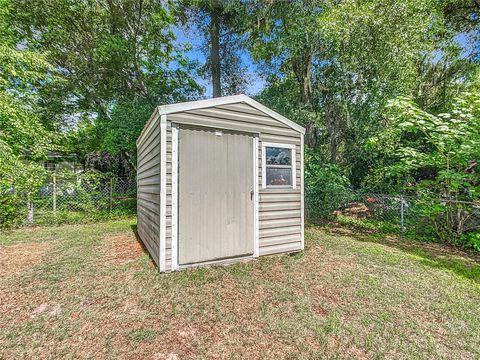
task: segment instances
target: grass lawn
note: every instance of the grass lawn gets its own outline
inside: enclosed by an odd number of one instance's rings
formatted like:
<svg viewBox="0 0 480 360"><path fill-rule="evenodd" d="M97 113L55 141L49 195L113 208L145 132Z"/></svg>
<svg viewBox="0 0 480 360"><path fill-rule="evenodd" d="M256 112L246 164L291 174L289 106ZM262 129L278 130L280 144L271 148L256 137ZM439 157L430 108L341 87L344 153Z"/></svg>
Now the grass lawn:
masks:
<svg viewBox="0 0 480 360"><path fill-rule="evenodd" d="M409 242L374 234L360 235L346 228L309 227L306 231L306 251L292 256L274 256L236 265L192 270L163 275L159 274L133 234L134 220L123 220L100 224L17 230L0 236L0 358L146 358L150 359L219 358L294 358L454 358L469 359L480 358L480 263L477 259L439 245Z"/></svg>

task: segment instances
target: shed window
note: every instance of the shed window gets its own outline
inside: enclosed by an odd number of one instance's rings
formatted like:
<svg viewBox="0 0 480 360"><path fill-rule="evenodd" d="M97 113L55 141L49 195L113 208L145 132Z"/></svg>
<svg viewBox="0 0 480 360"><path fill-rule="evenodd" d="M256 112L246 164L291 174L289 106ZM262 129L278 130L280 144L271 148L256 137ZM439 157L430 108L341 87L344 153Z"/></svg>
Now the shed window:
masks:
<svg viewBox="0 0 480 360"><path fill-rule="evenodd" d="M263 167L262 176L263 188L295 188L295 145L283 144L263 143L262 149Z"/></svg>

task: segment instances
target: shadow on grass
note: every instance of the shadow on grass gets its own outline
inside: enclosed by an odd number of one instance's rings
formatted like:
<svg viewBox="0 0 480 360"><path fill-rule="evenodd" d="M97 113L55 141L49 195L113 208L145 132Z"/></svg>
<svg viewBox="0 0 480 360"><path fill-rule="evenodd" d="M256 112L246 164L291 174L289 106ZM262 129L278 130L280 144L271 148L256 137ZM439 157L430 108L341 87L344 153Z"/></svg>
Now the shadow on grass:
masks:
<svg viewBox="0 0 480 360"><path fill-rule="evenodd" d="M332 223L326 228L329 233L346 236L345 229L352 231L349 235L356 241L380 244L400 250L406 253L417 257L422 264L434 268L450 271L461 277L475 282L480 285L480 255L472 252L466 251L443 244L437 243L428 243L402 237L397 235L393 235L383 232L373 231L360 225L348 224L350 225Z"/></svg>
<svg viewBox="0 0 480 360"><path fill-rule="evenodd" d="M137 242L138 242L142 249L143 253L147 254L150 260L155 267L157 267L157 265L155 261L143 242L140 237L137 231L137 226L138 225L134 224L130 226L133 233Z"/></svg>

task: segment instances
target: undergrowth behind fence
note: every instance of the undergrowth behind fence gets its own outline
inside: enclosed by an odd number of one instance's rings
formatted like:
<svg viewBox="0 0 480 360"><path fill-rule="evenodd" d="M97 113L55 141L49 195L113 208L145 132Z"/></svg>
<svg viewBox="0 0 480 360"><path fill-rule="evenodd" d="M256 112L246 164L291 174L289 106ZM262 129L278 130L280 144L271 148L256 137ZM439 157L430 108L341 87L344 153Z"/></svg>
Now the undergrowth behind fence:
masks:
<svg viewBox="0 0 480 360"><path fill-rule="evenodd" d="M65 172L63 173L49 173L40 189L32 194L23 194L14 188L5 195L11 197L15 201L14 206L15 211L9 212L9 217L2 218L2 227L25 225L39 225L87 222L105 220L136 214L136 179L118 177L108 174L88 172L77 174Z"/></svg>
<svg viewBox="0 0 480 360"><path fill-rule="evenodd" d="M445 242L452 245L472 248L480 252L480 202L454 200L438 198L425 198L413 196L364 193L351 192L342 204L338 204L337 209L331 213L331 217L339 222L402 235L420 240Z"/></svg>

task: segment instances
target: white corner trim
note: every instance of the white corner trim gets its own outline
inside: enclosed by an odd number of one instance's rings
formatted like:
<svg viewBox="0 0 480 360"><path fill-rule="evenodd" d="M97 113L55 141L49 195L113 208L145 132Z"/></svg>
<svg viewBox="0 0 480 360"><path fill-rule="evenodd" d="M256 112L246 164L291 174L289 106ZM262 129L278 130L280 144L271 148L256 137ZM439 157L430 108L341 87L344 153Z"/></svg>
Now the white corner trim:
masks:
<svg viewBox="0 0 480 360"><path fill-rule="evenodd" d="M161 115L160 120L160 212L160 222L159 257L159 268L160 272L166 272L166 203L166 158L167 136L166 115Z"/></svg>
<svg viewBox="0 0 480 360"><path fill-rule="evenodd" d="M301 250L304 250L304 221L305 217L304 210L304 160L304 136L305 135L301 134L300 156L301 168L301 185L300 183L301 191Z"/></svg>
<svg viewBox="0 0 480 360"><path fill-rule="evenodd" d="M264 144L264 142L262 142L262 150L261 148L262 154L262 170L261 168L262 174L262 189L265 189L266 187L266 147Z"/></svg>
<svg viewBox="0 0 480 360"><path fill-rule="evenodd" d="M297 173L296 168L296 145L292 144L279 143L269 142L262 142L262 189L267 189L266 180L266 147L275 147L287 149L291 149L292 159L291 158L292 165L291 163L292 173L292 186L283 186L278 189L296 189L296 177ZM303 139L303 134L301 134L301 139ZM269 188L274 188L273 186Z"/></svg>
<svg viewBox="0 0 480 360"><path fill-rule="evenodd" d="M175 271L179 268L178 261L178 133L179 129L177 124L172 123L171 127L172 135L172 194L171 199L172 223L171 225L172 229L171 242L172 240L171 249L171 271Z"/></svg>
<svg viewBox="0 0 480 360"><path fill-rule="evenodd" d="M254 192L254 252L253 257L259 257L259 189L258 166L259 144L259 140L258 136L254 136L253 141L253 170Z"/></svg>
<svg viewBox="0 0 480 360"><path fill-rule="evenodd" d="M292 150L292 188L295 189L296 189L297 186L296 181L297 174L296 161L296 150L295 146ZM303 135L302 133L301 135Z"/></svg>
<svg viewBox="0 0 480 360"><path fill-rule="evenodd" d="M257 109L271 117L283 123L293 129L303 134L305 133L305 128L290 120L278 113L268 108L262 104L243 94L221 97L204 100L194 101L180 103L160 106L157 108L160 115L165 115L170 113L186 111L197 109L243 102Z"/></svg>

